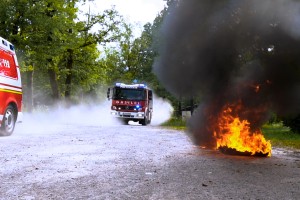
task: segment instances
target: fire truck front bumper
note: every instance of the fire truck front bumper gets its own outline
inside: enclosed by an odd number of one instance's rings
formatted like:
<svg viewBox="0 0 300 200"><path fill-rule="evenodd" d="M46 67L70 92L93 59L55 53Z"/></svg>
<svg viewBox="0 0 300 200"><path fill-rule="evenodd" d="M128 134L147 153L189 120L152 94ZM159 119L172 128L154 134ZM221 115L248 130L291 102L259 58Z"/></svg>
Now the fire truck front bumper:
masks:
<svg viewBox="0 0 300 200"><path fill-rule="evenodd" d="M144 112L127 112L115 111L111 111L111 115L115 117L121 118L134 119L144 119L145 115L144 116Z"/></svg>

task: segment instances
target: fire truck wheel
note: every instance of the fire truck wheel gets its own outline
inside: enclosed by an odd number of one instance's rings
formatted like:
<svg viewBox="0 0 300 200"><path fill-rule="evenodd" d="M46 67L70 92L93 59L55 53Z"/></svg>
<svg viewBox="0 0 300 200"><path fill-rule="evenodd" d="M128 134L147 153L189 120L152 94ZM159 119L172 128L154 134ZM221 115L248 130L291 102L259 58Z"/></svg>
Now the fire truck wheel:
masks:
<svg viewBox="0 0 300 200"><path fill-rule="evenodd" d="M14 130L15 126L16 119L16 115L14 111L14 109L10 104L6 109L5 113L4 114L1 126L1 129L0 134L3 136L8 136L12 134Z"/></svg>
<svg viewBox="0 0 300 200"><path fill-rule="evenodd" d="M143 120L140 121L140 122L143 126L147 126L145 125L149 124L149 122L150 116L148 111L147 113Z"/></svg>
<svg viewBox="0 0 300 200"><path fill-rule="evenodd" d="M147 124L150 124L151 122L152 117L152 113L149 113Z"/></svg>
<svg viewBox="0 0 300 200"><path fill-rule="evenodd" d="M148 125L147 124L147 118L146 117L140 121L140 125L141 124L144 126Z"/></svg>

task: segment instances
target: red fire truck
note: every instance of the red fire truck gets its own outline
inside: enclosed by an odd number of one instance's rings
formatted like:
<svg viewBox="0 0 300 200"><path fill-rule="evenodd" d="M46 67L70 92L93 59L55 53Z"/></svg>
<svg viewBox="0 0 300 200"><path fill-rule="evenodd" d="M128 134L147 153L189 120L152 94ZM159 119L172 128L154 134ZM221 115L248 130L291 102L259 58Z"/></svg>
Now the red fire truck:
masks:
<svg viewBox="0 0 300 200"><path fill-rule="evenodd" d="M151 122L153 110L153 95L151 90L144 84L132 84L116 83L114 87L108 88L107 95L107 99L112 99L111 112L112 115L120 119L124 124L128 124L129 121L139 122L140 124L145 125L149 124Z"/></svg>
<svg viewBox="0 0 300 200"><path fill-rule="evenodd" d="M0 136L7 136L12 134L14 130L16 122L22 120L22 111L21 113L22 105L22 89L20 71L15 51L13 44L4 39L0 36L0 127Z"/></svg>

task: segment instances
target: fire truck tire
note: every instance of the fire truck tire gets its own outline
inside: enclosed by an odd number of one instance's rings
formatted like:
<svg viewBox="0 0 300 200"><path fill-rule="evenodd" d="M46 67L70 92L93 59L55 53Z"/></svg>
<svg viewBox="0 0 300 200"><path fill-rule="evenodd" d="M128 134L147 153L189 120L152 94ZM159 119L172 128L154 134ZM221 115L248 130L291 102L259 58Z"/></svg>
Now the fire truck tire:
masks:
<svg viewBox="0 0 300 200"><path fill-rule="evenodd" d="M145 126L150 123L151 119L150 113L148 111L147 113L143 120L140 121L140 123L144 126Z"/></svg>
<svg viewBox="0 0 300 200"><path fill-rule="evenodd" d="M152 113L149 113L147 124L150 124L151 122L152 117Z"/></svg>
<svg viewBox="0 0 300 200"><path fill-rule="evenodd" d="M139 122L144 126L148 125L147 124L147 120L148 121L146 117Z"/></svg>
<svg viewBox="0 0 300 200"><path fill-rule="evenodd" d="M14 130L16 121L16 117L17 117L14 109L13 106L9 105L6 109L4 114L1 126L0 133L1 136L8 136L12 134Z"/></svg>

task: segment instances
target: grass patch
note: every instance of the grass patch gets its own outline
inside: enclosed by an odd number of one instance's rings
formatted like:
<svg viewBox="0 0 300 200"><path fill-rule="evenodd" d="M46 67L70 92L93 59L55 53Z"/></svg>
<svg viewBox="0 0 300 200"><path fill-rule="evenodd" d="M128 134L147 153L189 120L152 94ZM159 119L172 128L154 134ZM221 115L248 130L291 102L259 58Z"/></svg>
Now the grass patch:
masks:
<svg viewBox="0 0 300 200"><path fill-rule="evenodd" d="M277 123L275 124L267 124L262 127L262 131L266 139L271 141L272 146L284 147L288 147L293 148L300 149L300 134L298 134L291 132L289 128L282 125L282 123Z"/></svg>
<svg viewBox="0 0 300 200"><path fill-rule="evenodd" d="M300 134L298 134L291 132L289 128L282 125L284 124L280 123L275 123L273 124L265 124L262 128L263 135L264 135L266 139L271 141L272 146L283 147L287 147L291 148L300 149ZM161 126L178 130L186 130L186 121L181 119L182 118L171 118L171 119L162 124Z"/></svg>
<svg viewBox="0 0 300 200"><path fill-rule="evenodd" d="M176 118L174 117L170 119L162 124L161 125L161 126L170 128L178 130L185 130L186 128L186 121L181 119L182 118Z"/></svg>

